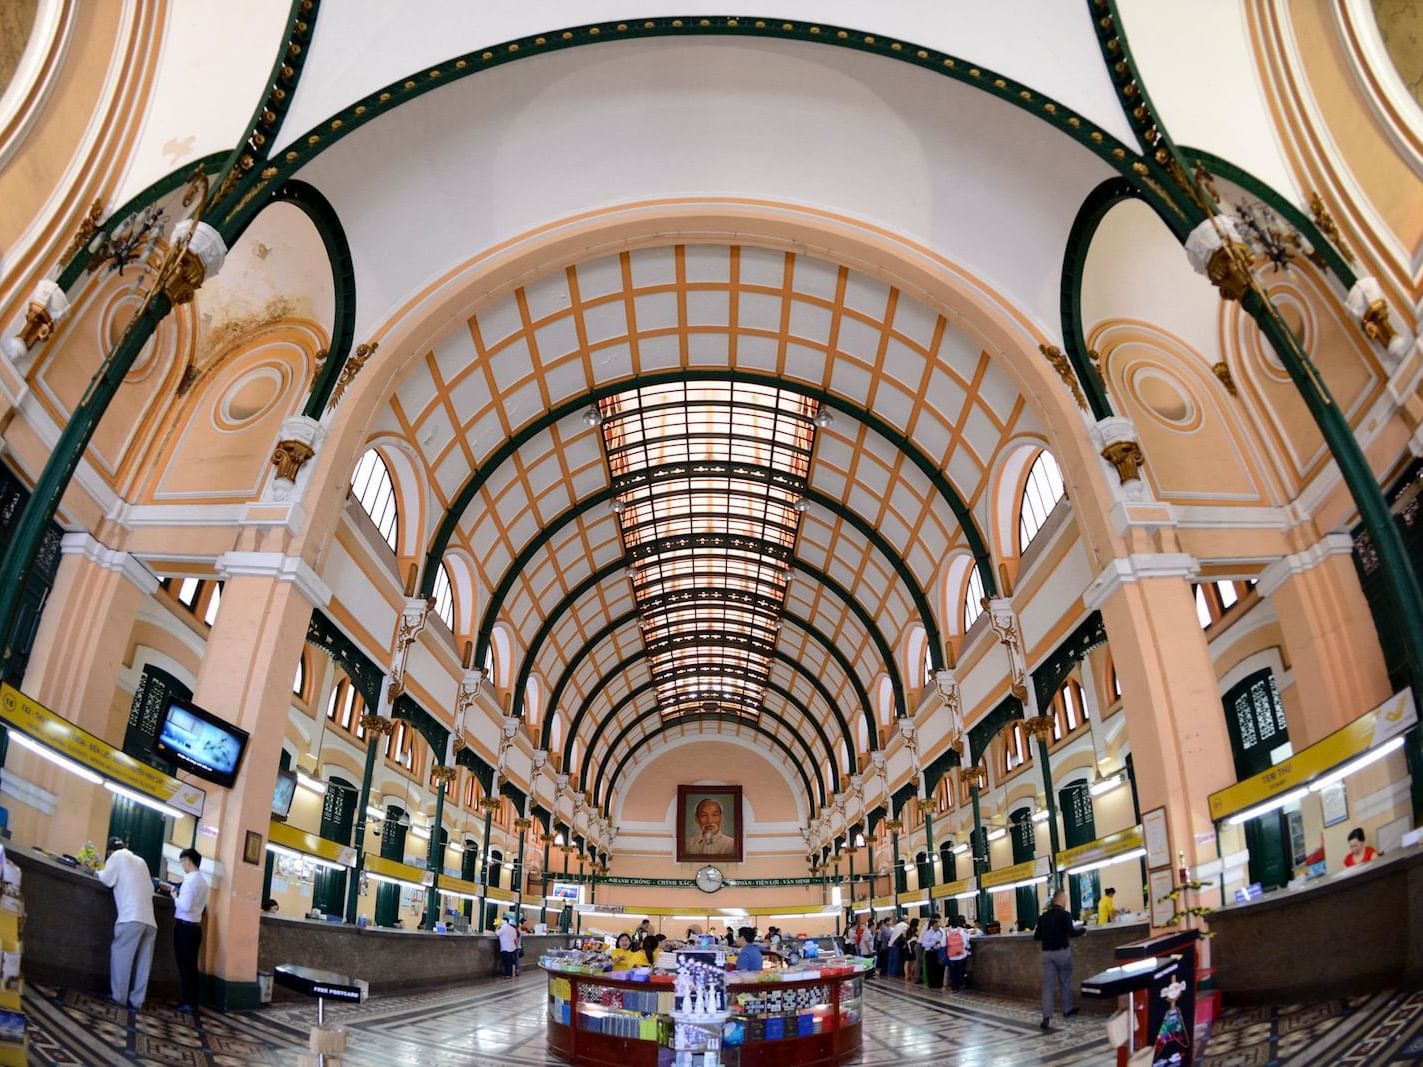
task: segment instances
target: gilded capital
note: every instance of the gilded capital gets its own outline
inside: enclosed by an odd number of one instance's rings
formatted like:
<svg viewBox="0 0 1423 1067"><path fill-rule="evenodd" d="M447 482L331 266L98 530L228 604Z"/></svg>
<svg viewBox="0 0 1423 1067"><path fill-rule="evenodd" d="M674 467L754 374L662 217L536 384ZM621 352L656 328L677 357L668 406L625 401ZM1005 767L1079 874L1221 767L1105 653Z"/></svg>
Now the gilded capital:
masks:
<svg viewBox="0 0 1423 1067"><path fill-rule="evenodd" d="M277 443L271 461L276 468L276 477L294 483L302 466L315 455L314 449L307 443L296 440L282 440Z"/></svg>

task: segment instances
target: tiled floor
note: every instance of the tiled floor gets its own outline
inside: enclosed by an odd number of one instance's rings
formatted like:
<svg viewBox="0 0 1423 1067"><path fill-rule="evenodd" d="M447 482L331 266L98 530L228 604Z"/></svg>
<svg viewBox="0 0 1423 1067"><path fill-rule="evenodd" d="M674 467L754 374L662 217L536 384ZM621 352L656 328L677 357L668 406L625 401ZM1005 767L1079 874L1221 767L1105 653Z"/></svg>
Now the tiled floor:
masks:
<svg viewBox="0 0 1423 1067"><path fill-rule="evenodd" d="M135 1018L94 996L34 987L26 998L31 1026L31 1064L115 1065L136 1063L167 1067L292 1067L315 1014L308 1003L284 1004L257 1012L228 1015L204 1014L198 1022L158 1004ZM934 995L890 980L868 983L861 1065L944 1064L960 1067L1014 1067L1043 1064L1103 1067L1114 1062L1100 1019L1078 1016L1043 1035L1034 1006L970 993ZM544 976L536 971L511 984L496 981L435 993L377 998L361 1006L334 1006L327 1017L342 1021L350 1032L347 1067L459 1067L558 1063L544 1053ZM1423 992L1301 1006L1226 1012L1204 1053L1202 1067L1272 1067L1276 1064L1365 1066L1423 1064Z"/></svg>

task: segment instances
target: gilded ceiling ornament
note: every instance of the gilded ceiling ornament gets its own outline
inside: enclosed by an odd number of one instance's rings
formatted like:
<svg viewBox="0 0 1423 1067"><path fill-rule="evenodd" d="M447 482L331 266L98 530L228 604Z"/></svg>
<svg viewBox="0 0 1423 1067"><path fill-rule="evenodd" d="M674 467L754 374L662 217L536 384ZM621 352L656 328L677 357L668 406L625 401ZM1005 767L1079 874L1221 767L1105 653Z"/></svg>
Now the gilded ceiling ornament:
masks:
<svg viewBox="0 0 1423 1067"><path fill-rule="evenodd" d="M1055 723L1051 717L1046 715L1029 716L1025 721L1025 729L1029 736L1035 740L1049 743L1053 738Z"/></svg>
<svg viewBox="0 0 1423 1067"><path fill-rule="evenodd" d="M1237 388L1227 364L1223 361L1217 361L1211 368L1213 373L1232 397L1238 396Z"/></svg>
<svg viewBox="0 0 1423 1067"><path fill-rule="evenodd" d="M1078 381L1070 360L1064 352L1056 346L1040 342L1038 347L1062 380L1068 387L1078 407L1083 410L1087 410L1087 403Z"/></svg>
<svg viewBox="0 0 1423 1067"><path fill-rule="evenodd" d="M1354 260L1353 254L1342 238L1334 219L1318 193L1311 192L1308 204L1311 216L1320 231L1330 242L1345 261L1352 264Z"/></svg>
<svg viewBox="0 0 1423 1067"><path fill-rule="evenodd" d="M328 408L334 410L339 403L347 388L351 384L372 355L378 350L379 342L360 343L354 352L348 358L342 368L328 404Z"/></svg>
<svg viewBox="0 0 1423 1067"><path fill-rule="evenodd" d="M392 733L395 726L394 720L372 712L367 712L360 717L359 724L363 733L372 738Z"/></svg>
<svg viewBox="0 0 1423 1067"><path fill-rule="evenodd" d="M82 218L74 235L62 256L61 261L67 263L75 257L82 249L88 245L98 231L100 221L103 215L103 201L96 198L91 205L86 215Z"/></svg>
<svg viewBox="0 0 1423 1067"><path fill-rule="evenodd" d="M453 781L457 775L457 768L453 766L436 766L431 773L432 784L439 786Z"/></svg>
<svg viewBox="0 0 1423 1067"><path fill-rule="evenodd" d="M971 788L976 787L982 789L987 785L987 772L985 768L978 766L960 767L960 780Z"/></svg>

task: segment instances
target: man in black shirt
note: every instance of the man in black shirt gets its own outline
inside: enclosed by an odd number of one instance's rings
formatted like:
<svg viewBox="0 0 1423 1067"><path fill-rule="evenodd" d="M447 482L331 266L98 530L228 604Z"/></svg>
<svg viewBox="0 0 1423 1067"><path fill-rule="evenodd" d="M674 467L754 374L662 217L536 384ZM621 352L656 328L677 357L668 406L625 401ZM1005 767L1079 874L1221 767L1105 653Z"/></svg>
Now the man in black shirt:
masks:
<svg viewBox="0 0 1423 1067"><path fill-rule="evenodd" d="M1067 1017L1077 1013L1071 1002L1071 989L1073 966L1070 939L1083 934L1086 929L1075 922L1064 906L1066 892L1059 890L1053 894L1049 908L1038 918L1033 938L1042 942L1042 1029L1048 1029L1054 1008L1054 986L1058 988L1063 1015Z"/></svg>

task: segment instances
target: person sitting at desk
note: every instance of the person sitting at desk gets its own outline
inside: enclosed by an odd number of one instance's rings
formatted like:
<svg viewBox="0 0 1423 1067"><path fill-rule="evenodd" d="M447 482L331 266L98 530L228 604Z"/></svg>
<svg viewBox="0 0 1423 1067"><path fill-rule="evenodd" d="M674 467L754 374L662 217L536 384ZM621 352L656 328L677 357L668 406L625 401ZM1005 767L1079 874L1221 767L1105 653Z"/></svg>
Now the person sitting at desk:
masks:
<svg viewBox="0 0 1423 1067"><path fill-rule="evenodd" d="M1376 858L1378 854L1375 849L1367 845L1364 832L1361 827L1356 827L1350 831L1347 837L1349 851L1344 860L1344 867L1350 867L1369 862Z"/></svg>
<svg viewBox="0 0 1423 1067"><path fill-rule="evenodd" d="M738 972L761 971L764 963L761 951L754 943L756 936L756 929L749 927L742 927L739 931L739 937L740 945L735 968Z"/></svg>

